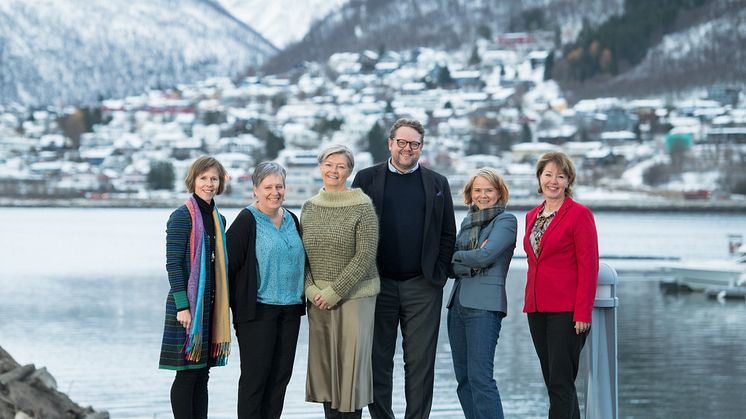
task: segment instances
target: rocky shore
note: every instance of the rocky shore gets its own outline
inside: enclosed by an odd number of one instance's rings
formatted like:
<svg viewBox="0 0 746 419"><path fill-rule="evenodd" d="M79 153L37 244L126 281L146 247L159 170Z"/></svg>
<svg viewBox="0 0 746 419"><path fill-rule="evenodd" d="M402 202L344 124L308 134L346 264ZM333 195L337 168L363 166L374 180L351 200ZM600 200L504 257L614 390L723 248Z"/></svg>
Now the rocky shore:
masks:
<svg viewBox="0 0 746 419"><path fill-rule="evenodd" d="M32 364L21 366L0 346L0 419L30 419L34 418L55 419L108 419L110 415L106 412L95 412L92 407L82 407L75 403L65 394L57 390L57 383L53 376L43 367L38 369Z"/></svg>

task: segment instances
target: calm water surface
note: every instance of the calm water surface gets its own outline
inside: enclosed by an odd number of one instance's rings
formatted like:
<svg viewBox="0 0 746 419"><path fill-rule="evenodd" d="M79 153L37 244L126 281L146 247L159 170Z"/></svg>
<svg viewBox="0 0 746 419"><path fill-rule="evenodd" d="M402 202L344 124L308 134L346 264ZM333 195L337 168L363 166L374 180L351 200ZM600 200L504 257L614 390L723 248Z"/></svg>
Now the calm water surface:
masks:
<svg viewBox="0 0 746 419"><path fill-rule="evenodd" d="M101 209L1 209L0 214L2 269L0 275L0 344L21 363L47 367L57 377L59 388L79 403L109 411L114 418L171 418L168 394L174 372L157 370L167 281L165 273L165 222L171 210ZM659 262L619 260L625 256L652 256L694 259L726 257L727 233L746 233L746 216L725 214L597 213L601 255L615 257L607 261L621 272L619 319L620 417L631 418L743 418L744 382L746 375L746 303L740 302L718 304L699 294L665 295L659 290L656 273L651 269ZM525 256L519 244L509 277L509 316L504 320L496 357L495 371L507 418L546 418L547 400L524 316L521 312L525 274ZM445 324L444 309L436 367L435 397L432 417L462 418L456 394ZM210 390L210 418L234 418L239 367L236 344L228 367L211 369ZM294 373L288 392L283 418L321 418L321 406L304 402L307 328L303 324ZM395 411L403 417L403 369L398 356L395 374ZM229 223L239 210L224 210ZM577 384L583 390L582 372ZM517 212L520 224L525 215ZM457 213L459 223L464 213Z"/></svg>

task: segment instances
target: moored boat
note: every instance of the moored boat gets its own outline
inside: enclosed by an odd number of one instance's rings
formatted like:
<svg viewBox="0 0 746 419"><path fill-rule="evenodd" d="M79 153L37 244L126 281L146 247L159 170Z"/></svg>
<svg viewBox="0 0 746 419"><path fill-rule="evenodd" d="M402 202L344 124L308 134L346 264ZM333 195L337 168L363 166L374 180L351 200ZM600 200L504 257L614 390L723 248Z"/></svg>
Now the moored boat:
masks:
<svg viewBox="0 0 746 419"><path fill-rule="evenodd" d="M746 289L746 247L743 243L740 235L730 235L729 240L729 250L733 256L729 259L695 260L669 264L664 267L664 271L668 272L676 285L695 291L702 291L709 290L716 294L721 290L727 289L736 290L740 288Z"/></svg>

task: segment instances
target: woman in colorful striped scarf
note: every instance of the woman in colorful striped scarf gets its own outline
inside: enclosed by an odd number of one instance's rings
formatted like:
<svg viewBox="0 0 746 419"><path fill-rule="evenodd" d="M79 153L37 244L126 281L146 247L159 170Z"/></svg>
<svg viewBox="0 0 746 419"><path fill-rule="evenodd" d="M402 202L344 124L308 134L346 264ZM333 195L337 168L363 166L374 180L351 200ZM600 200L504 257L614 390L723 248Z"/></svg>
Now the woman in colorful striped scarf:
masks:
<svg viewBox="0 0 746 419"><path fill-rule="evenodd" d="M226 170L214 157L202 156L192 163L185 180L187 189L191 194L184 205L175 210L168 220L166 232L166 265L170 286L166 302L166 314L159 368L177 371L170 395L174 419L194 419L207 417L208 405L207 385L210 366L222 366L226 364L230 348L230 325L227 280L228 259L225 244L225 219L219 212L212 197L222 193L225 187Z"/></svg>

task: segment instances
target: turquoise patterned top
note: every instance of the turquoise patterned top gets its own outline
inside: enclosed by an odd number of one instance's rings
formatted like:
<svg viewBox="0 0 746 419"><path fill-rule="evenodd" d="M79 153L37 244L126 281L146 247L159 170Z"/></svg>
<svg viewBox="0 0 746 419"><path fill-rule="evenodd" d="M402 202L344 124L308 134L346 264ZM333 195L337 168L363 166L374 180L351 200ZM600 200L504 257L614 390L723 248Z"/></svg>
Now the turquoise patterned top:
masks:
<svg viewBox="0 0 746 419"><path fill-rule="evenodd" d="M303 304L304 282L304 268L305 254L302 242L293 220L288 211L284 211L283 220L279 229L274 225L269 217L253 206L248 207L256 220L256 257L258 268L258 282L257 301L263 304L280 305Z"/></svg>

